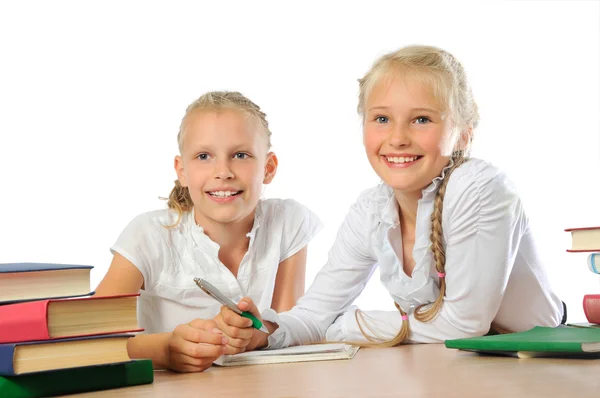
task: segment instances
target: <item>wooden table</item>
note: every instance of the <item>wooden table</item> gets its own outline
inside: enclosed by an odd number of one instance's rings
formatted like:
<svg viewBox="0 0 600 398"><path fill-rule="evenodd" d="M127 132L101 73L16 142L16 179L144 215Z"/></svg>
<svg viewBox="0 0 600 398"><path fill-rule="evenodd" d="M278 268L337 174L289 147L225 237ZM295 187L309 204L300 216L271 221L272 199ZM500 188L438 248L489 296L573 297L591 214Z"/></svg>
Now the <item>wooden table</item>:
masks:
<svg viewBox="0 0 600 398"><path fill-rule="evenodd" d="M352 360L327 361L223 368L213 367L202 373L190 374L178 374L166 371L156 371L154 384L69 396L74 397L246 397L438 397L446 398L485 397L600 397L600 359L555 359L543 358L521 359L506 357L485 356L448 349L440 344L414 345L380 349L361 349Z"/></svg>

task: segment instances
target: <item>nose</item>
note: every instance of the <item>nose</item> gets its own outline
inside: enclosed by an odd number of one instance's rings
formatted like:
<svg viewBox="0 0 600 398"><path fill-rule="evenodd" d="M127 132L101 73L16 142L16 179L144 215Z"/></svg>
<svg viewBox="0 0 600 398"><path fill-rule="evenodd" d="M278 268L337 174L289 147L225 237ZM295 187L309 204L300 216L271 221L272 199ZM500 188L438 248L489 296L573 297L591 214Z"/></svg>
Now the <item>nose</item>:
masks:
<svg viewBox="0 0 600 398"><path fill-rule="evenodd" d="M226 160L221 160L216 162L215 165L214 176L216 179L227 180L232 179L234 178L234 174L231 169L229 164L228 159Z"/></svg>
<svg viewBox="0 0 600 398"><path fill-rule="evenodd" d="M409 133L407 128L400 124L395 124L390 132L389 139L388 138L389 144L393 147L397 147L397 148L409 146L411 142Z"/></svg>

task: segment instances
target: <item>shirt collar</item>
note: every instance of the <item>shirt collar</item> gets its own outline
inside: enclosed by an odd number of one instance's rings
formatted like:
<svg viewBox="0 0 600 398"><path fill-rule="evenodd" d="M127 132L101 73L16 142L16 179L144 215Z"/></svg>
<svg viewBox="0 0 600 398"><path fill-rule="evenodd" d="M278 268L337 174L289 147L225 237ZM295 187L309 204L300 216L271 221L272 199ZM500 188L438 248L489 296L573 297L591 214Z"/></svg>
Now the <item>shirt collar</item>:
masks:
<svg viewBox="0 0 600 398"><path fill-rule="evenodd" d="M454 160L452 157L449 162L442 170L440 175L434 178L430 184L422 191L422 198L430 197L433 194L437 193L440 184L444 178L449 169L454 166Z"/></svg>
<svg viewBox="0 0 600 398"><path fill-rule="evenodd" d="M386 185L385 186L386 199L385 201L380 216L380 221L395 227L399 224L399 206L392 188ZM454 164L454 159L451 158L449 163L442 170L440 175L434 178L428 186L422 190L422 197L421 201L425 200L426 201L433 200L433 198L437 192L440 184L448 171Z"/></svg>
<svg viewBox="0 0 600 398"><path fill-rule="evenodd" d="M187 212L184 216L182 221L186 223L191 232L193 236L198 235L204 236L202 240L207 240L213 243L211 244L216 247L216 252L220 248L218 244L210 239L204 232L204 228L200 225L195 222L195 210L192 206L192 210ZM250 238L249 245L252 245L256 235L258 229L262 223L264 217L262 209L262 200L259 200L255 209L254 222L251 231L246 234L246 237Z"/></svg>

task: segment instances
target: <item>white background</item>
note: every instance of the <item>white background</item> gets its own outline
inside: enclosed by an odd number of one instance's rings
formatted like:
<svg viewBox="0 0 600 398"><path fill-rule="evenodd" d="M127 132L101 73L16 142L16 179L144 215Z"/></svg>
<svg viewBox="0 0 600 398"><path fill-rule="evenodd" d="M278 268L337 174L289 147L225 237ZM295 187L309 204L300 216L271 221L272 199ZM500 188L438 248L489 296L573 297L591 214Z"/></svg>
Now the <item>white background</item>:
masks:
<svg viewBox="0 0 600 398"><path fill-rule="evenodd" d="M93 264L92 284L96 287L111 261L109 247L134 215L166 205L157 198L169 194L175 175L172 167L179 122L188 103L210 89L239 90L265 109L272 128L274 148L280 159L279 175L265 191L265 197L292 197L310 207L321 217L326 227L309 247L307 284L324 263L340 222L360 191L379 182L362 152L360 121L356 113L357 81L379 55L411 43L428 44L445 48L458 57L467 69L481 113L482 122L475 138L473 156L487 159L503 168L519 187L536 231L553 285L569 306L570 321L585 321L580 301L585 293L600 293L599 278L586 269L586 254L567 254L571 236L563 231L565 227L599 225L600 161L599 97L600 7L596 1L489 1L473 3L387 2L369 0L358 3L295 2L251 2L54 1L50 2L2 1L0 12L0 262L30 261ZM393 308L376 274L357 303L365 309Z"/></svg>

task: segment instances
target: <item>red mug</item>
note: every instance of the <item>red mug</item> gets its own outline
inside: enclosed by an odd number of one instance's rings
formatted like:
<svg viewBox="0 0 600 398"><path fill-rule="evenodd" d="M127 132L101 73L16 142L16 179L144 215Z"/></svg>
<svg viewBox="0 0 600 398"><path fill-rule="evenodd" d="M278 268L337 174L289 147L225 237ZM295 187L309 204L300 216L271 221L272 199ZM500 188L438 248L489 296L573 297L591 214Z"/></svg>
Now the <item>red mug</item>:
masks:
<svg viewBox="0 0 600 398"><path fill-rule="evenodd" d="M585 315L589 323L600 324L600 294L592 294L588 295L585 295L583 299L583 307Z"/></svg>

